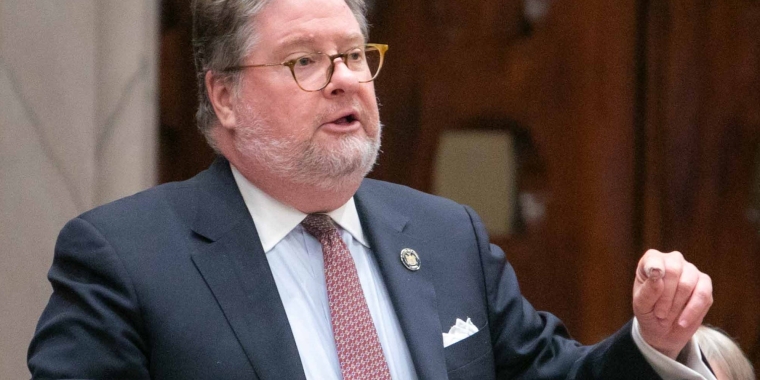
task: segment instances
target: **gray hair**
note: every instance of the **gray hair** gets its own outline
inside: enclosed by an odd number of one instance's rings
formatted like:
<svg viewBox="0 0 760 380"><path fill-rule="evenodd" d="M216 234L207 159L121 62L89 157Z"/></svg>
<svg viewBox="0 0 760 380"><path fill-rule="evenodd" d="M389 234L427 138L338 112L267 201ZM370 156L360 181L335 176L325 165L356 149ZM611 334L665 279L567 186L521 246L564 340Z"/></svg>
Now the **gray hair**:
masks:
<svg viewBox="0 0 760 380"><path fill-rule="evenodd" d="M233 89L237 89L240 79L239 72L224 73L224 68L240 65L247 54L257 41L254 18L273 0L193 0L192 6L193 18L193 50L197 81L199 106L196 115L197 125L206 138L210 146L217 150L211 132L218 122L205 85L206 72L211 71L218 78L231 84ZM364 36L368 38L368 26L366 18L366 5L364 0L345 0L358 22Z"/></svg>
<svg viewBox="0 0 760 380"><path fill-rule="evenodd" d="M755 379L754 371L751 363L744 354L736 342L727 335L718 329L705 326L700 326L695 335L701 350L704 354L711 366L718 367L727 376L729 380L750 380Z"/></svg>

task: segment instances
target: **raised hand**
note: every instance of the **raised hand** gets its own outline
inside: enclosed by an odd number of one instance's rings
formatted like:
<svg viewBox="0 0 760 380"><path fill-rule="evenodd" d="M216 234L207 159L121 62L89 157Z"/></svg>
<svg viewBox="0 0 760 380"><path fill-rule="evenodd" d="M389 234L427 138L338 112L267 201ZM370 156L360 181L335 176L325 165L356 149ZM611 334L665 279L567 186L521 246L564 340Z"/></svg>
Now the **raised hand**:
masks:
<svg viewBox="0 0 760 380"><path fill-rule="evenodd" d="M713 301L711 280L709 276L701 272L692 264L686 261L680 252L663 253L653 249L647 251L639 261L633 289L633 306L634 314L639 321L641 335L647 343L670 358L675 359L688 342L701 324Z"/></svg>

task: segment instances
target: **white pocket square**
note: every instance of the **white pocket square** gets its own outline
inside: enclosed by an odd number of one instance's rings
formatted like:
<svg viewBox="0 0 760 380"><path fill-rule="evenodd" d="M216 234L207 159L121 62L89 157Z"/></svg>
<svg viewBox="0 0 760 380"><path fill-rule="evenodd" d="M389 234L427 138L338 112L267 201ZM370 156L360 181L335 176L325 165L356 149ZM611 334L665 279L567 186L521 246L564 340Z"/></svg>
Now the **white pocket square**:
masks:
<svg viewBox="0 0 760 380"><path fill-rule="evenodd" d="M443 343L444 347L448 347L448 346L458 342L472 335L478 331L477 327L473 324L470 318L468 317L466 322L458 318L457 317L455 325L451 327L448 333L443 333Z"/></svg>

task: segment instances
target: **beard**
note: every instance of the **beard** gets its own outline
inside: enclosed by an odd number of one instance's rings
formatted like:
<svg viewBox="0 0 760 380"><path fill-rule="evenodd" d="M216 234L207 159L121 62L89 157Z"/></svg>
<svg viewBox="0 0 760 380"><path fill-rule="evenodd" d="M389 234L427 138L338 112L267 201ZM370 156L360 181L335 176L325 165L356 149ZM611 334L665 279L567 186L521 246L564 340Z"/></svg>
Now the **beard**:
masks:
<svg viewBox="0 0 760 380"><path fill-rule="evenodd" d="M382 126L377 117L370 117L362 108L353 107L360 110L360 119L364 124L364 135L355 133L342 135L332 144L319 143L313 134L306 140L297 137L309 134L299 134L296 129L290 134L277 133L278 129L288 128L288 126L276 126L260 116L248 105L238 115L242 116L236 132L235 147L247 159L271 175L288 181L293 184L317 187L321 190L327 190L359 181L367 175L375 165L380 147ZM337 106L318 115L312 124L305 127L314 132L325 119L325 115L330 115L340 107Z"/></svg>

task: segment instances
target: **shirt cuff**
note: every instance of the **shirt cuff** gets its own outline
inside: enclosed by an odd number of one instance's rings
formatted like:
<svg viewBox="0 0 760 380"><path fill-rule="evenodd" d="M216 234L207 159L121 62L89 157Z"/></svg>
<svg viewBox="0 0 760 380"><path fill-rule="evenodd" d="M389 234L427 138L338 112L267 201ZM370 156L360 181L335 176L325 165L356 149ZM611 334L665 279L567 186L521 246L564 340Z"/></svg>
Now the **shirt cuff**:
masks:
<svg viewBox="0 0 760 380"><path fill-rule="evenodd" d="M633 325L631 334L634 341L646 360L661 377L665 380L716 380L716 378L702 360L701 352L696 341L693 337L686 346L679 357L685 358L684 363L676 361L656 350L645 341L641 335L638 320L634 317Z"/></svg>

